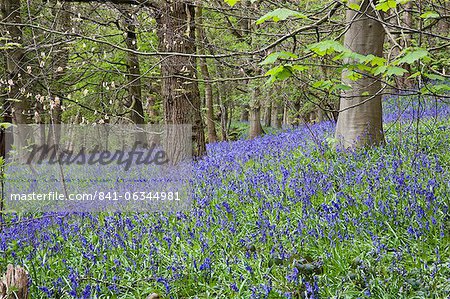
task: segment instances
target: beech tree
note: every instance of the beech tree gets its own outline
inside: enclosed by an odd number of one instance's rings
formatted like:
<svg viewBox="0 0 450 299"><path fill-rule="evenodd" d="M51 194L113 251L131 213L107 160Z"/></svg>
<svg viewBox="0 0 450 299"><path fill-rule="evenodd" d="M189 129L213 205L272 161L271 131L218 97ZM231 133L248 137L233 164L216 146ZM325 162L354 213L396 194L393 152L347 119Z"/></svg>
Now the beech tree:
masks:
<svg viewBox="0 0 450 299"><path fill-rule="evenodd" d="M340 111L337 123L336 132L336 137L342 141L344 147L348 147L381 144L384 142L384 138L382 125L381 82L379 77L367 72L362 72L355 74L347 68L342 73L342 83L351 87L351 88L342 92L342 96L340 102ZM375 8L376 1L370 0L352 0L348 3L359 5L359 10L348 9L346 15L346 20L349 27L345 33L344 42L344 46L353 52L364 55L372 54L378 57L383 57L383 49L385 34L384 28L378 19ZM346 64L353 64L358 62L354 59L346 58L342 61ZM355 75L360 78L355 79L352 75Z"/></svg>
<svg viewBox="0 0 450 299"><path fill-rule="evenodd" d="M191 124L194 155L200 156L205 153L206 131L209 142L238 138L248 129L250 139L266 132L260 125L277 127L298 125L304 122L335 121L339 112L336 134L345 147L383 144L381 97L389 94L446 97L448 74L448 4L444 1L372 0L332 1L251 1L225 0L221 1L179 0L75 0L36 2L0 0L2 11L0 23L2 33L1 52L3 56L1 94L3 108L2 121L23 123L57 123L121 123Z"/></svg>

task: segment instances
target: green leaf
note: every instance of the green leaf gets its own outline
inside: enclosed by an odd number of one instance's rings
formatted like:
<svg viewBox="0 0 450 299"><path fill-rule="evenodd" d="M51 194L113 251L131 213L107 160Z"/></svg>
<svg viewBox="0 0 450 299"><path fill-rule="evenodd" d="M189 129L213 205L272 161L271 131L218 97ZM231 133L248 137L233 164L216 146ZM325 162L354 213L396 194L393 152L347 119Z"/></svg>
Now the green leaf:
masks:
<svg viewBox="0 0 450 299"><path fill-rule="evenodd" d="M383 65L382 65L378 67L373 70L373 74L376 76L377 76L386 72L387 68L387 66Z"/></svg>
<svg viewBox="0 0 450 299"><path fill-rule="evenodd" d="M351 86L343 84L336 84L334 89L337 89L345 91L347 90L351 90L352 88Z"/></svg>
<svg viewBox="0 0 450 299"><path fill-rule="evenodd" d="M350 9L359 11L361 7L359 4L355 3L349 3L348 6Z"/></svg>
<svg viewBox="0 0 450 299"><path fill-rule="evenodd" d="M407 52L406 53L404 56L395 62L396 65L400 65L404 63L409 64L411 64L421 59L423 59L429 57L429 53L426 49L422 48L416 48L415 50Z"/></svg>
<svg viewBox="0 0 450 299"><path fill-rule="evenodd" d="M310 69L306 66L302 65L293 65L292 68L293 71L297 71L300 72Z"/></svg>
<svg viewBox="0 0 450 299"><path fill-rule="evenodd" d="M436 85L428 85L420 90L421 92L421 94L442 94L450 91L450 85L446 84L438 84Z"/></svg>
<svg viewBox="0 0 450 299"><path fill-rule="evenodd" d="M268 20L272 19L275 23L281 20L285 20L289 18L289 17L293 17L306 19L308 17L307 16L299 12L284 8L279 8L266 14L257 20L256 23L258 25L263 23Z"/></svg>
<svg viewBox="0 0 450 299"><path fill-rule="evenodd" d="M382 10L383 12L387 12L389 10L393 8L396 8L397 4L398 3L394 0L384 0L377 4L375 8L378 10Z"/></svg>
<svg viewBox="0 0 450 299"><path fill-rule="evenodd" d="M0 128L4 129L8 129L10 127L14 125L10 123L2 122L4 123L0 123Z"/></svg>
<svg viewBox="0 0 450 299"><path fill-rule="evenodd" d="M240 0L224 0L225 2L231 6L233 6Z"/></svg>
<svg viewBox="0 0 450 299"><path fill-rule="evenodd" d="M400 67L392 66L388 66L386 71L385 76L401 76L405 73L408 71Z"/></svg>
<svg viewBox="0 0 450 299"><path fill-rule="evenodd" d="M333 82L329 80L321 80L314 82L312 85L312 87L319 89L323 89L328 90L332 88L333 86Z"/></svg>
<svg viewBox="0 0 450 299"><path fill-rule="evenodd" d="M342 45L342 44L337 41L331 40L325 40L320 42L307 46L309 47L307 48L320 56L322 56L336 52L342 53L343 52L350 51Z"/></svg>
<svg viewBox="0 0 450 299"><path fill-rule="evenodd" d="M427 19L433 19L440 18L440 17L439 13L438 13L434 11L428 11L420 15L420 18Z"/></svg>
<svg viewBox="0 0 450 299"><path fill-rule="evenodd" d="M343 53L342 58L346 58L350 59L354 61L357 61L364 62L364 61L366 58L366 56L358 53L357 52L353 52L346 49L345 50Z"/></svg>
<svg viewBox="0 0 450 299"><path fill-rule="evenodd" d="M355 68L361 71L370 72L372 71L372 68L369 66L362 64L357 64L353 66L355 67Z"/></svg>
<svg viewBox="0 0 450 299"><path fill-rule="evenodd" d="M416 72L409 76L408 79L412 79L417 77L421 75L421 72L419 71L417 72Z"/></svg>
<svg viewBox="0 0 450 299"><path fill-rule="evenodd" d="M290 52L282 51L280 52L275 52L268 55L260 64L261 65L273 64L274 63L279 59L294 59L298 58L298 56Z"/></svg>
<svg viewBox="0 0 450 299"><path fill-rule="evenodd" d="M280 65L271 69L265 73L265 76L270 76L268 82L271 83L277 80L284 80L288 78L292 75L292 70L290 66L286 66Z"/></svg>
<svg viewBox="0 0 450 299"><path fill-rule="evenodd" d="M424 76L432 80L443 81L447 80L446 79L446 78L440 75L435 74L431 74L425 73Z"/></svg>
<svg viewBox="0 0 450 299"><path fill-rule="evenodd" d="M371 54L368 55L364 58L366 59L361 60L361 63L370 63L371 66L381 66L385 64L386 63L386 59L381 57L375 56Z"/></svg>
<svg viewBox="0 0 450 299"><path fill-rule="evenodd" d="M354 71L349 71L347 75L345 76L349 79L353 81L356 81L362 78L363 77L362 74L358 73Z"/></svg>

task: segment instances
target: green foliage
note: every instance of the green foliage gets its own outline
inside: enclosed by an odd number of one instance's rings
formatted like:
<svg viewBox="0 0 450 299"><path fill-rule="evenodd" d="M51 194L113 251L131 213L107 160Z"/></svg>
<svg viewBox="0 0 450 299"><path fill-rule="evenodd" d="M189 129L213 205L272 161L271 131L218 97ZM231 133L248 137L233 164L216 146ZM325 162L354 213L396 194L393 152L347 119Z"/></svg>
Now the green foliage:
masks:
<svg viewBox="0 0 450 299"><path fill-rule="evenodd" d="M167 298L250 298L260 285L270 285L267 298L284 298L286 294L301 298L302 281L315 274L321 298L366 298L369 290L372 298L446 298L450 290L448 285L450 252L447 215L439 207L447 206L449 153L448 120L438 121L430 120L421 123L418 132L423 140L416 150L413 130L404 130L410 126L396 122L387 133L389 142L386 146L346 153L337 153L333 148L337 140L326 133L324 143L319 145L310 140L283 153L272 150L269 154L247 158L252 153L240 153L230 144L232 159L213 159L214 166L205 171L208 177L193 187L196 197L207 201L193 200L192 211L176 213L147 213L83 214L45 220L37 223L23 223L33 228L20 230L22 224L7 230L2 248L1 269L9 263L23 263L32 278L31 290L33 298L47 298L41 287L46 286L54 293L53 298L66 298L77 285L78 298L88 284L91 288L91 298L144 298L148 294L156 292ZM266 143L267 150L283 142L279 140L275 144ZM246 131L246 124L236 124L241 132ZM290 279L294 271L299 273L298 281ZM437 175L440 166L444 167L444 174ZM423 233L419 236L413 234L414 229Z"/></svg>
<svg viewBox="0 0 450 299"><path fill-rule="evenodd" d="M429 62L431 58L430 59L430 54L426 49L422 48L407 48L402 54L400 59L398 59L393 63L397 65L406 64L412 64L421 59L425 61L425 62Z"/></svg>
<svg viewBox="0 0 450 299"><path fill-rule="evenodd" d="M343 84L340 83L340 80L321 80L314 82L312 85L312 87L324 90L327 90L328 92L332 92L336 90L351 90L352 88L353 87Z"/></svg>
<svg viewBox="0 0 450 299"><path fill-rule="evenodd" d="M450 85L446 84L435 84L431 85L427 85L420 90L421 94L424 95L435 95L444 94L450 92Z"/></svg>
<svg viewBox="0 0 450 299"><path fill-rule="evenodd" d="M355 3L350 3L347 5L350 9L359 11L361 7L359 4Z"/></svg>
<svg viewBox="0 0 450 299"><path fill-rule="evenodd" d="M0 122L0 129L7 129L13 126L13 124L11 123L2 122L1 124Z"/></svg>
<svg viewBox="0 0 450 299"><path fill-rule="evenodd" d="M265 60L260 63L260 65L265 65L274 63L279 59L295 59L299 57L293 53L285 51L280 51L282 52L275 52L268 55L265 59Z"/></svg>
<svg viewBox="0 0 450 299"><path fill-rule="evenodd" d="M224 0L225 2L231 6L233 6L238 2L240 1L238 0Z"/></svg>
<svg viewBox="0 0 450 299"><path fill-rule="evenodd" d="M282 21L287 19L291 17L305 19L308 17L307 16L299 12L292 10L284 8L279 8L275 10L270 12L259 18L256 22L257 25L261 24L269 20L273 20L275 22Z"/></svg>
<svg viewBox="0 0 450 299"><path fill-rule="evenodd" d="M436 11L428 11L420 15L421 18L426 19L433 19L440 18L439 12L438 14Z"/></svg>
<svg viewBox="0 0 450 299"><path fill-rule="evenodd" d="M290 77L291 77L294 72L301 72L308 69L308 66L298 65L284 64L286 65L280 65L273 68L266 72L265 75L270 77L268 81L270 83L272 83L278 80L284 80Z"/></svg>
<svg viewBox="0 0 450 299"><path fill-rule="evenodd" d="M378 10L382 10L380 11L386 12L391 9L395 9L397 6L397 1L395 0L380 0L378 4L374 7Z"/></svg>
<svg viewBox="0 0 450 299"><path fill-rule="evenodd" d="M349 50L343 46L340 42L333 40L324 40L320 42L318 42L308 46L308 49L320 56L323 56L335 53L336 52L340 53L344 52L348 52Z"/></svg>

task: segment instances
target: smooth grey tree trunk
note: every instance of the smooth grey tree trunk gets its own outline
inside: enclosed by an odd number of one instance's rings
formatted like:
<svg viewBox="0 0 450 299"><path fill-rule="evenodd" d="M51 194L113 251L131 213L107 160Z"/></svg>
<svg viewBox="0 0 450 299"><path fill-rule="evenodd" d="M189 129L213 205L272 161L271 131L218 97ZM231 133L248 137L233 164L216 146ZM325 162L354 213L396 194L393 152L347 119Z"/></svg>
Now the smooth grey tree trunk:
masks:
<svg viewBox="0 0 450 299"><path fill-rule="evenodd" d="M348 70L344 70L342 74L342 82L353 87L352 90L342 92L340 103L340 110L346 110L340 112L339 115L335 135L341 142L342 146L346 148L367 146L384 144L384 137L382 125L382 112L381 95L377 94L381 89L381 82L375 78L364 75L361 79L354 81L347 78ZM353 51L365 55L371 54L381 57L383 54L383 48L385 33L381 24L378 20L367 17L367 15L376 16L375 12L371 4L375 4L376 1L370 0L351 0L350 3L356 3L361 5L360 13L352 10L348 10L346 16L347 22L351 23L349 28L344 37L344 45ZM343 63L353 63L350 59Z"/></svg>

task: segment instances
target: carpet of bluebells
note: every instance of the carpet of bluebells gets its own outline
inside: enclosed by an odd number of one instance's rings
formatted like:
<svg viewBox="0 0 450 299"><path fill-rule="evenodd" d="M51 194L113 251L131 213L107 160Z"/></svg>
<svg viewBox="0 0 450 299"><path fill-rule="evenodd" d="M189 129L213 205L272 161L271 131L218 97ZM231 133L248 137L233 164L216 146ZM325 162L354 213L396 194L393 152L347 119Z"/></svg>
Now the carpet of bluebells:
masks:
<svg viewBox="0 0 450 299"><path fill-rule="evenodd" d="M152 293L158 293L163 298L448 298L450 293L450 105L437 100L423 103L393 100L384 101L385 125L387 143L384 147L345 152L334 149L333 123L327 122L286 130L249 141L223 142L209 145L207 157L195 163L192 181L193 205L191 210L177 213L52 214L34 215L32 219L22 215L8 215L0 237L0 273L11 263L24 266L30 274L32 298L143 298Z"/></svg>

